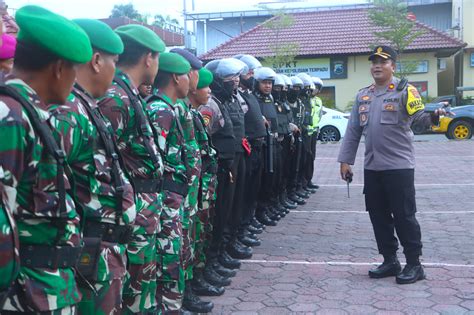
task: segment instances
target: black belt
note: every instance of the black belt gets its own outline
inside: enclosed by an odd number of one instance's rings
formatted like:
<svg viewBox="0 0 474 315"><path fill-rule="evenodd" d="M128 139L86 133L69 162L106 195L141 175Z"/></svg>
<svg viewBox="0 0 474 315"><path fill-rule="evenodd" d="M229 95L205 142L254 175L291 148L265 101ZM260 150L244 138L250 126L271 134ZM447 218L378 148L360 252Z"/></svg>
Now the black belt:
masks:
<svg viewBox="0 0 474 315"><path fill-rule="evenodd" d="M163 186L163 181L160 179L147 179L133 178L132 181L134 189L136 193L154 193L159 192L162 190Z"/></svg>
<svg viewBox="0 0 474 315"><path fill-rule="evenodd" d="M103 241L114 243L122 244L126 244L130 242L132 235L133 229L131 225L119 225L108 223L92 221L86 221L83 233L83 237L99 238Z"/></svg>
<svg viewBox="0 0 474 315"><path fill-rule="evenodd" d="M188 194L187 193L188 189L187 184L177 182L167 178L165 178L163 182L163 190L165 190L176 193L184 197Z"/></svg>
<svg viewBox="0 0 474 315"><path fill-rule="evenodd" d="M76 267L82 248L82 247L61 246L45 245L22 245L20 248L20 258L21 266L32 268L45 268L54 269Z"/></svg>

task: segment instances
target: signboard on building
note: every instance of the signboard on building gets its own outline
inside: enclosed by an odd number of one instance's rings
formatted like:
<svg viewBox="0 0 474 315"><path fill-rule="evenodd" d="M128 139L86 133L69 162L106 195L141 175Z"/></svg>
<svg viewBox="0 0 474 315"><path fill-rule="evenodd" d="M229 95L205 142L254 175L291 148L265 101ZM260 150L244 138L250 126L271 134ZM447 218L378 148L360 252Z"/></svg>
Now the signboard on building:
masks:
<svg viewBox="0 0 474 315"><path fill-rule="evenodd" d="M347 78L347 58L342 57L340 58L329 58L307 59L296 59L291 62L276 64L265 64L263 65L271 67L279 74L284 74L289 76L293 76L299 73L306 73L312 76L318 77L322 79L342 79Z"/></svg>

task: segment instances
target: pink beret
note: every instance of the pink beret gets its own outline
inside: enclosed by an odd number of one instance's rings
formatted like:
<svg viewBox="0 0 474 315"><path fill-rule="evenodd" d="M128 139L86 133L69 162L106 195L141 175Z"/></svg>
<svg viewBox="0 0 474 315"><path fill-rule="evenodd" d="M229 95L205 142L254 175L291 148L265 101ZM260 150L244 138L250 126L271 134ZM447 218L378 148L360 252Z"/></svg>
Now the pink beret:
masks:
<svg viewBox="0 0 474 315"><path fill-rule="evenodd" d="M16 45L17 41L15 37L12 36L7 34L3 34L2 37L2 44L0 47L0 59L9 59L14 57L15 53Z"/></svg>

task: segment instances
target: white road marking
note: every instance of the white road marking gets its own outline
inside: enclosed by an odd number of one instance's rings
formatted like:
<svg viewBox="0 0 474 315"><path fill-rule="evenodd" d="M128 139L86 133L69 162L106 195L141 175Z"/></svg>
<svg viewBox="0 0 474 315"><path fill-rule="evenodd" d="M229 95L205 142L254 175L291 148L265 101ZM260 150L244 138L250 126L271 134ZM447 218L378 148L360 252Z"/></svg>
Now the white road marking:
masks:
<svg viewBox="0 0 474 315"><path fill-rule="evenodd" d="M335 214L344 213L352 213L365 214L368 212L366 211L354 211L334 210L329 210L325 211L321 210L290 210L291 213L337 213ZM467 211L418 211L417 214L474 214L474 211L470 211L466 210Z"/></svg>
<svg viewBox="0 0 474 315"><path fill-rule="evenodd" d="M369 266L378 265L382 262L360 262L338 261L322 261L318 262L312 261L302 261L280 260L241 260L241 262L246 263L282 264L303 265L318 265L341 266ZM436 262L422 262L422 265L428 267L449 267L470 268L474 268L474 265L470 264L456 264Z"/></svg>
<svg viewBox="0 0 474 315"><path fill-rule="evenodd" d="M418 184L414 183L416 187L436 187L455 186L474 186L474 183L457 183L459 184L451 183L424 183ZM347 184L319 184L320 187L347 187ZM357 186L358 187L362 187L365 185L363 184L350 184L351 187Z"/></svg>

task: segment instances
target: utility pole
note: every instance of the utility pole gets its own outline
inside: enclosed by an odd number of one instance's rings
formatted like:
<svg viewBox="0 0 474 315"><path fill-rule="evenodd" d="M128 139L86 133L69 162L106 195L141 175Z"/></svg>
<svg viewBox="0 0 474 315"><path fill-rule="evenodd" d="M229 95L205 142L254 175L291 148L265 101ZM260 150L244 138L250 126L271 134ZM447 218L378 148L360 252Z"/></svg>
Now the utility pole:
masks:
<svg viewBox="0 0 474 315"><path fill-rule="evenodd" d="M185 48L188 48L188 37L187 20L186 2L186 0L183 0L183 7L184 25L184 44Z"/></svg>

